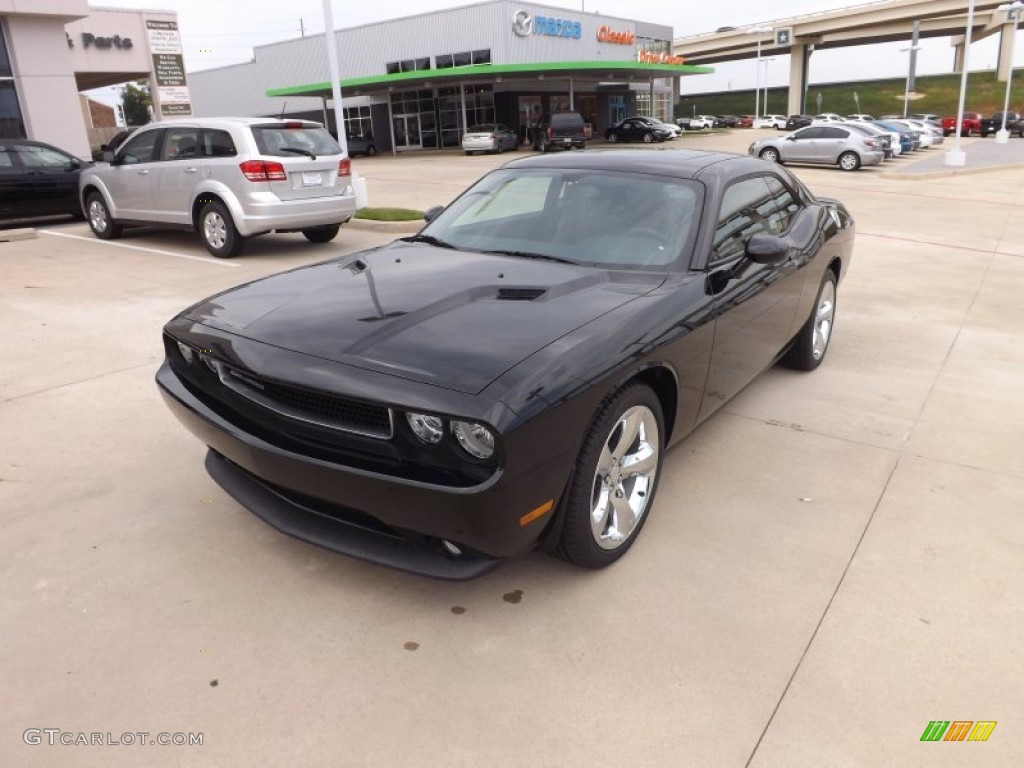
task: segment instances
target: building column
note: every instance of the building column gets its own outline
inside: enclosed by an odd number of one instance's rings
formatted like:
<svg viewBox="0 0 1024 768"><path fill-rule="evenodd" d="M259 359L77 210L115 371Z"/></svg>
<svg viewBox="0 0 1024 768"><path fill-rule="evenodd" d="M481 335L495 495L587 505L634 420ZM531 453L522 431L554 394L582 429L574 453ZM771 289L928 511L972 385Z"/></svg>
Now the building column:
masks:
<svg viewBox="0 0 1024 768"><path fill-rule="evenodd" d="M787 115L803 114L804 98L806 91L809 53L807 44L793 44L790 48L790 71L788 89Z"/></svg>
<svg viewBox="0 0 1024 768"><path fill-rule="evenodd" d="M960 36L952 39L951 43L954 48L954 54L953 73L958 74L962 73L963 69L966 49L964 36Z"/></svg>
<svg viewBox="0 0 1024 768"><path fill-rule="evenodd" d="M1006 82L1013 64L1012 60L1013 52L1013 37L1016 31L1016 23L1006 23L1001 26L997 68L997 80L1000 82Z"/></svg>

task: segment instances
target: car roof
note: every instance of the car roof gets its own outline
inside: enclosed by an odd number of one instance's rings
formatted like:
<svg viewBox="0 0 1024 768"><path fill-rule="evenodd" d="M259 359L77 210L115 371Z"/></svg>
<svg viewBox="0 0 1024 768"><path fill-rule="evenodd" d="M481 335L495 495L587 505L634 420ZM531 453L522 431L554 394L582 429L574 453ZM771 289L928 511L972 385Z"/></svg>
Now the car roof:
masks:
<svg viewBox="0 0 1024 768"><path fill-rule="evenodd" d="M615 172L639 173L677 178L693 178L713 168L718 172L727 173L739 172L748 166L752 170L762 170L773 165L747 155L716 151L689 150L667 148L641 151L625 149L595 152L530 155L506 163L502 168L561 168L571 170L603 170Z"/></svg>
<svg viewBox="0 0 1024 768"><path fill-rule="evenodd" d="M283 125L287 123L300 123L308 127L322 127L321 123L306 120L269 117L243 117L221 116L219 117L199 117L166 119L140 126L137 128L151 128L168 127L178 125L198 125L210 127L224 127L234 125Z"/></svg>

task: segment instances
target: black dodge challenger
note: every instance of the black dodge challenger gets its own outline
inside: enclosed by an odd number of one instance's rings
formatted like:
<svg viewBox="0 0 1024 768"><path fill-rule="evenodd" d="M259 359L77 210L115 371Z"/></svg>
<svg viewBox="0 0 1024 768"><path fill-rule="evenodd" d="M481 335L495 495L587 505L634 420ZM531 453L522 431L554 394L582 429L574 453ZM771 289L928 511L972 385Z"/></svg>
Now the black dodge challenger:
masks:
<svg viewBox="0 0 1024 768"><path fill-rule="evenodd" d="M164 327L165 361L156 378L173 413L209 447L206 464L211 476L237 501L285 533L342 553L450 580L474 577L503 559L540 547L555 551L574 564L595 569L617 561L636 540L653 506L665 452L774 362L810 371L822 363L832 334L837 286L849 267L855 232L852 217L839 201L816 197L786 169L754 158L711 151L614 151L519 158L486 175L443 210L433 208L422 231L382 247L264 278L213 296L184 311Z"/></svg>

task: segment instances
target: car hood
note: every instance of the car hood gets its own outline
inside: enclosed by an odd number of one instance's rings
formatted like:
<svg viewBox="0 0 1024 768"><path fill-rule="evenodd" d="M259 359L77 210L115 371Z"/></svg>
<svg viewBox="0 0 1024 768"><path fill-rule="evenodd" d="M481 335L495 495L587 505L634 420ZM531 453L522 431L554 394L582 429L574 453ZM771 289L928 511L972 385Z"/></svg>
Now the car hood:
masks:
<svg viewBox="0 0 1024 768"><path fill-rule="evenodd" d="M538 260L459 251L425 244L398 241L382 248L268 277L221 293L186 310L186 318L247 338L325 359L473 394L478 393L508 369L562 336L652 290L663 282L665 274L615 271Z"/></svg>

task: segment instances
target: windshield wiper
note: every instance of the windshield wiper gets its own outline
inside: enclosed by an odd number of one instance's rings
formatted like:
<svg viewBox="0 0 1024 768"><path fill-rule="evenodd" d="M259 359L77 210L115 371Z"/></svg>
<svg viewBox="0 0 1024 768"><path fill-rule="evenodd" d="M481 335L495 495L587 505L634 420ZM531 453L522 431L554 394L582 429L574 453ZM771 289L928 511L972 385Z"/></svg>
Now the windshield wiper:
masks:
<svg viewBox="0 0 1024 768"><path fill-rule="evenodd" d="M300 154L307 156L316 161L316 155L312 152L308 150L300 148L292 147L281 147L279 151L285 152L289 152L293 153Z"/></svg>
<svg viewBox="0 0 1024 768"><path fill-rule="evenodd" d="M398 238L404 242L420 242L430 244L435 246L457 250L456 246L432 235L422 234L419 234L408 237Z"/></svg>
<svg viewBox="0 0 1024 768"><path fill-rule="evenodd" d="M504 255L513 257L530 259L545 260L574 265L579 263L573 260L557 256L542 253L512 250L488 250L482 252L487 254Z"/></svg>

